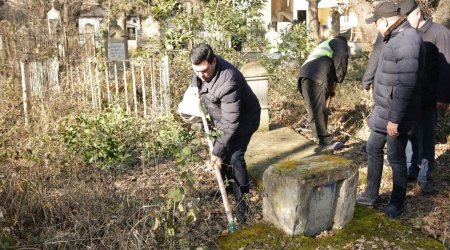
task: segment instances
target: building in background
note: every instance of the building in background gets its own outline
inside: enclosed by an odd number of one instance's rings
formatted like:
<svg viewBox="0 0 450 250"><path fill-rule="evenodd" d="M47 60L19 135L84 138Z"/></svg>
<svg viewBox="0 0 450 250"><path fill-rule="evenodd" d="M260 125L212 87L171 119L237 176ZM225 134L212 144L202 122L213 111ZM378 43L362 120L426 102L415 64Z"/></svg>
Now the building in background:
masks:
<svg viewBox="0 0 450 250"><path fill-rule="evenodd" d="M347 33L350 40L359 40L363 38L363 36L355 33L362 32L357 29L358 23L358 19L357 14L350 9L349 4L349 0L319 0L318 5L318 16L321 34L322 36L326 36L333 26L333 19L338 11L339 15L339 27L340 33ZM262 10L263 20L266 25L273 22L277 22L278 31L283 32L293 21L308 23L308 0L268 0L265 6Z"/></svg>
<svg viewBox="0 0 450 250"><path fill-rule="evenodd" d="M88 39L93 39L98 42L101 34L100 33L101 25L105 18L107 18L106 11L96 0L87 0L83 2L81 7L80 12L78 19L78 30L80 37L80 43L84 43ZM141 46L142 29L140 17L137 15L132 15L126 19L126 26L124 30L128 35L128 51L132 51Z"/></svg>

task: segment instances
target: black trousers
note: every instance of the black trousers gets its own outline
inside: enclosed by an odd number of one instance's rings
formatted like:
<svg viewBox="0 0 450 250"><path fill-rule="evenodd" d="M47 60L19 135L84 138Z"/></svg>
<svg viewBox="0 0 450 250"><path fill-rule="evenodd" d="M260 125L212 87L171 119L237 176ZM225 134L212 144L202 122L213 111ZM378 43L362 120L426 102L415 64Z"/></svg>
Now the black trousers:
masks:
<svg viewBox="0 0 450 250"><path fill-rule="evenodd" d="M327 130L328 120L328 110L326 106L326 102L328 95L325 85L317 83L307 78L302 78L301 83L301 92L306 104L308 114L309 122L312 128L314 134L319 140L319 144L324 145L330 144L332 142L331 137Z"/></svg>
<svg viewBox="0 0 450 250"><path fill-rule="evenodd" d="M244 156L246 151L252 135L245 136L235 137L231 139L227 146L227 151L225 156L223 160L221 171L223 177L226 184L231 185L236 201L238 209L244 210L247 209L247 205L244 199L245 194L249 193L249 179L245 160Z"/></svg>

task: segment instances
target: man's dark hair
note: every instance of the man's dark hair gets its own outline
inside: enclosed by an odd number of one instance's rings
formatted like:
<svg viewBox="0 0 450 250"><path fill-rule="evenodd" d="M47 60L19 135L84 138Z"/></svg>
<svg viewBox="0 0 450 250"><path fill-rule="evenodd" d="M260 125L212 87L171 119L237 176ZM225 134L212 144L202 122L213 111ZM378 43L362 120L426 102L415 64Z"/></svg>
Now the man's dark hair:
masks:
<svg viewBox="0 0 450 250"><path fill-rule="evenodd" d="M214 58L215 58L215 55L212 49L208 44L202 43L192 49L190 52L189 58L191 63L195 65L199 64L203 61L207 59L208 63L212 63Z"/></svg>

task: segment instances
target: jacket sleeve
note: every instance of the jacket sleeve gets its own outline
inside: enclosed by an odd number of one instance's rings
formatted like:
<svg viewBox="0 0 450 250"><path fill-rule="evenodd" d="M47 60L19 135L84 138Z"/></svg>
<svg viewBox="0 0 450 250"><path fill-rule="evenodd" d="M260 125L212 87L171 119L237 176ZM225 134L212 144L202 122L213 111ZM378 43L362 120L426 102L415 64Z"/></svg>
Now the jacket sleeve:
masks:
<svg viewBox="0 0 450 250"><path fill-rule="evenodd" d="M223 158L226 151L226 147L229 141L235 133L238 127L239 123L239 119L241 111L241 99L237 84L232 82L220 93L220 97L222 117L220 121L216 124L216 128L220 130L221 134L215 143L212 154L219 157Z"/></svg>
<svg viewBox="0 0 450 250"><path fill-rule="evenodd" d="M443 32L439 33L436 39L436 46L439 51L438 58L439 76L437 86L437 101L445 103L450 103L450 31L444 27Z"/></svg>
<svg viewBox="0 0 450 250"><path fill-rule="evenodd" d="M362 88L368 90L373 83L375 74L378 64L378 62L380 55L383 43L383 38L379 32L378 35L374 44L374 46L369 58L364 74L362 78Z"/></svg>
<svg viewBox="0 0 450 250"><path fill-rule="evenodd" d="M333 52L333 61L335 69L336 77L338 83L340 83L344 80L347 70L349 54L349 48L346 42L343 41L339 39L333 39L330 43L330 47L332 48Z"/></svg>
<svg viewBox="0 0 450 250"><path fill-rule="evenodd" d="M420 62L422 57L423 49L422 42L419 40L407 40L402 42L402 43L395 47L390 52L393 56L391 62L385 66L384 70L397 75L396 80L393 84L390 96L392 100L389 111L388 117L389 121L399 124L405 115L408 105L413 97L414 90L416 89L418 82Z"/></svg>

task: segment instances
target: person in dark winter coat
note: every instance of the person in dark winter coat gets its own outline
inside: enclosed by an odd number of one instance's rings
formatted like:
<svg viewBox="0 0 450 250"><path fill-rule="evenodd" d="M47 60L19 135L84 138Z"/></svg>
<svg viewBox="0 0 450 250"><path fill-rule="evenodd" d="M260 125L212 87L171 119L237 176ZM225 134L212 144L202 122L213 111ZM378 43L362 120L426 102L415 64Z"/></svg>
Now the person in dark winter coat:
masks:
<svg viewBox="0 0 450 250"><path fill-rule="evenodd" d="M435 166L435 133L438 109L445 111L447 110L450 102L450 30L443 26L435 23L430 19L425 19L415 0L403 0L400 4L400 14L406 16L412 27L416 29L424 42L426 52L425 61L425 76L422 82L422 95L421 116L415 132L410 138L411 149L406 151L410 164L408 171L408 180L413 181L418 180L422 193L427 194L433 193L431 174Z"/></svg>
<svg viewBox="0 0 450 250"><path fill-rule="evenodd" d="M349 53L349 49L346 38L337 35L335 38L326 40L318 45L311 53L301 68L298 81L298 88L304 99L306 104L310 123L314 133L318 138L320 147L332 147L338 144L333 144L331 136L327 131L328 119L328 110L326 106L326 100L330 97L334 96L335 92L335 84L343 82L347 71Z"/></svg>
<svg viewBox="0 0 450 250"><path fill-rule="evenodd" d="M198 87L201 99L206 106L209 114L212 119L213 125L219 134L214 143L211 159L211 163L221 166L222 173L228 180L232 180L231 184L236 200L238 212L238 220L245 220L245 213L247 210L247 205L243 196L249 192L249 180L244 157L248 145L252 135L258 128L260 120L261 107L257 98L247 83L244 77L238 69L228 62L215 54L210 46L206 44L200 44L191 50L189 57L194 73L191 86Z"/></svg>
<svg viewBox="0 0 450 250"><path fill-rule="evenodd" d="M373 49L368 60L365 71L362 78L362 88L365 90L369 90L372 85L373 85L375 73L376 71L379 58L379 54L380 54L383 43L383 37L379 32L373 45Z"/></svg>
<svg viewBox="0 0 450 250"><path fill-rule="evenodd" d="M385 39L381 49L374 79L374 88L373 93L375 104L369 120L371 131L366 147L368 158L368 166L367 185L365 190L356 200L359 204L372 205L377 201L383 165L383 149L386 143L388 160L392 168L393 178L393 187L390 201L384 212L389 217L397 217L402 213L406 196L406 156L405 152L408 136L412 131L419 117L420 107L420 72L422 65L421 59L424 53L424 49L421 37L409 24L405 19L398 15L398 6L391 2L383 2L376 6L372 17L366 19L366 23L374 23Z"/></svg>

